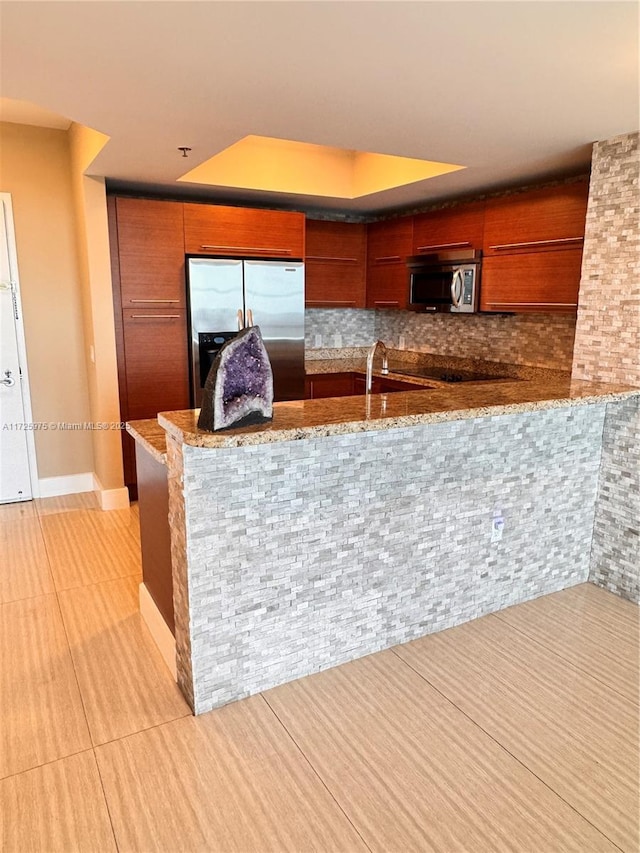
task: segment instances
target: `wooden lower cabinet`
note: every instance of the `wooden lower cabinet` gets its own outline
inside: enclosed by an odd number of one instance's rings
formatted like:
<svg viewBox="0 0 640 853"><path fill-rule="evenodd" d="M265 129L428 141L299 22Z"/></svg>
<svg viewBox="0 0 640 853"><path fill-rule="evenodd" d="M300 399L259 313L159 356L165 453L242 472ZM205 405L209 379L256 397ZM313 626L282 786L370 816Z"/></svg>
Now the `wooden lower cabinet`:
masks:
<svg viewBox="0 0 640 853"><path fill-rule="evenodd" d="M187 323L185 311L175 310L168 311L158 310L135 309L122 311L122 347L124 355L122 359L124 378L120 383L121 407L122 419L126 421L153 418L161 411L183 410L190 407ZM133 499L137 496L136 486L137 482L134 441L125 431L122 435L124 479Z"/></svg>
<svg viewBox="0 0 640 853"><path fill-rule="evenodd" d="M188 408L190 403L188 357L188 344L186 312L180 311L125 310L123 314L123 329L126 364L126 378L128 401L127 417L131 420L155 417L159 411L179 410Z"/></svg>
<svg viewBox="0 0 640 853"><path fill-rule="evenodd" d="M341 373L307 375L306 380L306 399L315 399L366 394L366 379L365 374L357 372L345 372ZM421 390L422 386L415 383L378 376L374 376L372 382L372 393L386 393L400 391Z"/></svg>
<svg viewBox="0 0 640 853"><path fill-rule="evenodd" d="M350 372L343 373L323 374L317 374L307 375L305 382L305 393L306 399L316 399L345 396L349 396L355 393L353 389L354 374Z"/></svg>
<svg viewBox="0 0 640 853"><path fill-rule="evenodd" d="M541 251L488 257L483 260L481 278L480 307L482 311L525 313L575 313L577 309L582 257L582 247L561 250Z"/></svg>
<svg viewBox="0 0 640 853"><path fill-rule="evenodd" d="M374 376L372 380L372 386L371 393L375 394L402 391L408 391L425 390L424 386L419 385L416 383L402 381L378 376ZM362 394L366 393L366 376L359 374L354 374L354 394Z"/></svg>
<svg viewBox="0 0 640 853"><path fill-rule="evenodd" d="M167 468L137 442L135 448L137 467L138 495L143 577L143 583L171 632L175 634L170 531L168 515L169 505Z"/></svg>

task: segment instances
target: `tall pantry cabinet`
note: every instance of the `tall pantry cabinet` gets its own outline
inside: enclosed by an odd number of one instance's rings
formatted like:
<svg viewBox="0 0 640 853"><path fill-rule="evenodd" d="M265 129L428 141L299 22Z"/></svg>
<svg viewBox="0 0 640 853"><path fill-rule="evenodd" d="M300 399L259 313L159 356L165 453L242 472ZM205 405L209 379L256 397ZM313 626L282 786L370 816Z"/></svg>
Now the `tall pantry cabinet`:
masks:
<svg viewBox="0 0 640 853"><path fill-rule="evenodd" d="M187 409L190 403L188 362L183 204L178 202L116 197L109 197L108 202L121 417L123 421L156 417L159 411ZM134 442L123 432L123 456L125 483L133 492L136 482Z"/></svg>

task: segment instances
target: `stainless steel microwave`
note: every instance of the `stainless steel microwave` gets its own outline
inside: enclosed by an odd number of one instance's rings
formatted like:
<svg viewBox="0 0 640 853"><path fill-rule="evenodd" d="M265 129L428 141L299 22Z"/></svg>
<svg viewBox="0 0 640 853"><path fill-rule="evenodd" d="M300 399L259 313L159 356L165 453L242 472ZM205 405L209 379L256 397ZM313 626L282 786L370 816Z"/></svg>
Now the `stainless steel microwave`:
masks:
<svg viewBox="0 0 640 853"><path fill-rule="evenodd" d="M407 257L409 276L409 288L408 309L419 312L474 313L479 310L479 291L481 264L481 252L472 250L461 252L442 252L437 254Z"/></svg>

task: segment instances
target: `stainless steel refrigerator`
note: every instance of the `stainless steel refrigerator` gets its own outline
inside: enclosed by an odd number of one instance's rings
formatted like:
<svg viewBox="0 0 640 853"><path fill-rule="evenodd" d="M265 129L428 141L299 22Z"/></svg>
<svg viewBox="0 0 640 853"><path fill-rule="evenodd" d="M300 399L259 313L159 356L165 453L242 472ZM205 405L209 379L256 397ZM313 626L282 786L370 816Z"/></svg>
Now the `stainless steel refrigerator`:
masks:
<svg viewBox="0 0 640 853"><path fill-rule="evenodd" d="M203 387L210 367L221 346L236 335L239 330L254 325L259 326L272 366L274 382L274 400L302 400L304 396L304 266L302 262L189 257L187 269L187 278L190 318L190 345L192 405L200 406Z"/></svg>

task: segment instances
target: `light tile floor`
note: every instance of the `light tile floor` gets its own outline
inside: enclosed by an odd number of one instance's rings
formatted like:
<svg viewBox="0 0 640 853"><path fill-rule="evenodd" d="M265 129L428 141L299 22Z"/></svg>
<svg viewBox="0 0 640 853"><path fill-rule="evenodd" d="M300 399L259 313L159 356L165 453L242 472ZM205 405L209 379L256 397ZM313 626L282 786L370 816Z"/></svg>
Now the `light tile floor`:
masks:
<svg viewBox="0 0 640 853"><path fill-rule="evenodd" d="M137 508L103 514L90 494L0 507L0 850L15 853L30 851L139 851L247 853L267 851L405 851L554 853L639 850L638 809L638 607L587 583L289 684L194 719L137 614L137 588L141 578Z"/></svg>

